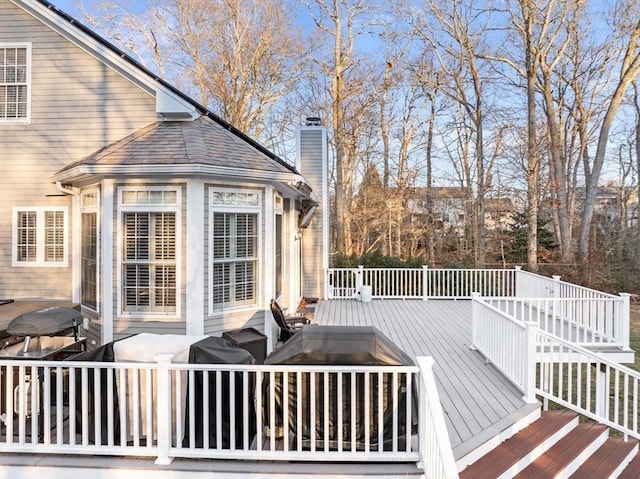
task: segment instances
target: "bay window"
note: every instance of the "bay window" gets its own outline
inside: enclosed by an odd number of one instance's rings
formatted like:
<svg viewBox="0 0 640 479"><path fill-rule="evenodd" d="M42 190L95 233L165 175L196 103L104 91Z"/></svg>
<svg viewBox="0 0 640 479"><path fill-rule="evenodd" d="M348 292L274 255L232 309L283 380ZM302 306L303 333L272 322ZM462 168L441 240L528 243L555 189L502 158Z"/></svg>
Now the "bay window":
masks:
<svg viewBox="0 0 640 479"><path fill-rule="evenodd" d="M179 195L177 189L128 189L122 189L120 197L121 243L120 300L122 312L136 314L175 314L178 310L178 253L179 237L178 233L179 217Z"/></svg>
<svg viewBox="0 0 640 479"><path fill-rule="evenodd" d="M259 194L255 192L231 191L211 191L210 251L210 285L209 292L210 312L219 311L231 308L255 306L258 300L258 259L259 213L260 209Z"/></svg>

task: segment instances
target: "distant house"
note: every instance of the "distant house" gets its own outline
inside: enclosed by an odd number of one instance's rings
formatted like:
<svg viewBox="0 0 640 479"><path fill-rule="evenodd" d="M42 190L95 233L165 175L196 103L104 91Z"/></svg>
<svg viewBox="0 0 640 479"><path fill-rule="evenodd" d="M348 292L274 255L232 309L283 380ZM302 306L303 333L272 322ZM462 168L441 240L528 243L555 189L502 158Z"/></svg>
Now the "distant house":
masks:
<svg viewBox="0 0 640 479"><path fill-rule="evenodd" d="M321 296L326 258L326 130L314 122L299 129L297 159L285 161L146 69L99 36L43 0L0 0L0 153L3 175L0 203L0 296L4 298L39 298L71 300L81 304L84 317L90 318L89 339L95 344L143 331L218 335L227 330L253 326L273 338L274 326L267 308L270 298L277 298L284 307L295 308L302 296Z"/></svg>
<svg viewBox="0 0 640 479"><path fill-rule="evenodd" d="M605 186L601 186L596 189L596 194L594 204L594 212L597 220L603 228L609 227L613 225L617 226L621 224L623 217L627 227L637 224L638 216L638 202L637 191L635 187ZM586 189L583 187L576 189L576 207L577 211L582 211L586 195Z"/></svg>
<svg viewBox="0 0 640 479"><path fill-rule="evenodd" d="M407 209L414 218L422 218L426 220L429 215L429 206L431 209L431 220L438 229L464 235L472 206L468 200L465 188L459 187L416 187L411 190L407 204ZM488 230L503 229L511 224L515 208L510 198L485 198L485 226Z"/></svg>
<svg viewBox="0 0 640 479"><path fill-rule="evenodd" d="M503 198L489 198L485 200L484 211L485 209L485 227L489 230L505 230L513 225L513 216L515 212L515 207L511 199L502 197Z"/></svg>

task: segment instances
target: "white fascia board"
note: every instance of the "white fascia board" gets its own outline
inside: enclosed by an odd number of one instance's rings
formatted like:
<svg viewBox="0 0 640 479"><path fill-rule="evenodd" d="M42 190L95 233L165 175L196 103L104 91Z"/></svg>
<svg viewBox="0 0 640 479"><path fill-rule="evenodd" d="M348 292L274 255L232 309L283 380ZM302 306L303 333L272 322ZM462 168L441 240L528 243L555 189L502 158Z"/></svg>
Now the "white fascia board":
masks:
<svg viewBox="0 0 640 479"><path fill-rule="evenodd" d="M174 93L159 82L157 77L150 75L129 62L116 52L78 28L73 28L73 23L66 20L53 10L38 2L33 2L22 0L9 0L14 4L57 32L77 46L137 86L156 98L156 107L157 113L170 115L181 114L187 119L195 119L200 115L196 110L195 106Z"/></svg>
<svg viewBox="0 0 640 479"><path fill-rule="evenodd" d="M95 176L107 177L122 176L133 176L138 177L142 175L147 177L157 175L191 177L221 177L230 179L238 179L262 182L277 182L289 189L298 197L307 198L314 197L313 193L309 194L299 189L299 185L308 185L304 179L299 174L279 172L270 172L266 171L197 164L179 165L144 165L143 169L138 165L78 165L53 176L50 181L55 182L59 181L65 184L82 181Z"/></svg>

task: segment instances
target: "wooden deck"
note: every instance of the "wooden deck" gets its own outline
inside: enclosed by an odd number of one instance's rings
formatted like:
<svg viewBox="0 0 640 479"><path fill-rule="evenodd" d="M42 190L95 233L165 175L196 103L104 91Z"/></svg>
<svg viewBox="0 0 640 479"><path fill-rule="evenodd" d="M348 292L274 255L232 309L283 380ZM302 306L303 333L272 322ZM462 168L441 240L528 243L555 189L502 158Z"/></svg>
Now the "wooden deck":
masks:
<svg viewBox="0 0 640 479"><path fill-rule="evenodd" d="M452 301L448 300L391 300L364 302L345 300L320 301L316 308L314 323L322 325L374 325L411 356L432 356L435 361L434 371L451 441L456 459L463 457L508 426L530 413L536 406L524 402L521 393L477 352L470 349L471 333L471 302L467 300Z"/></svg>

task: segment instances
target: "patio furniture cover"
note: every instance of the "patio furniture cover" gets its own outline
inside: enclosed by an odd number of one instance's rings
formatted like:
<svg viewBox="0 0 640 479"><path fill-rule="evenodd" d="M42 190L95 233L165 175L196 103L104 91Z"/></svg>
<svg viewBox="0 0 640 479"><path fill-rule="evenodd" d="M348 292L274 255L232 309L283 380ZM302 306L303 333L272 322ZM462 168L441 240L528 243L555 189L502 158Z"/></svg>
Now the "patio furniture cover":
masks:
<svg viewBox="0 0 640 479"><path fill-rule="evenodd" d="M255 375L251 373L245 390L242 373L221 372L220 376L214 371L207 372L195 371L193 375L194 384L187 389L185 423L183 441L183 447L204 447L207 441L209 449L218 447L217 438L217 419L221 418L221 448L227 449L231 447L231 430L233 426L235 438L235 448L243 448L244 439L244 425L247 421L247 441L249 445L256 431L254 398L255 394ZM208 337L192 345L189 352L189 364L255 364L255 358L246 350L232 345L221 337ZM208 411L205 415L205 406L204 399L206 386L208 395ZM205 419L208 414L208 438L205 442ZM193 403L193 436L190 432L191 409ZM221 395L220 401L221 411L216 411L217 393ZM208 377L208 385L205 384L205 373ZM235 411L232 418L232 400ZM190 397L192 390L194 398Z"/></svg>
<svg viewBox="0 0 640 479"><path fill-rule="evenodd" d="M98 421L100 431L98 436L96 432L96 403L94 394L96 382L100 383L100 391L103 396L107 394L109 381L113 392L112 399L114 408L112 417L115 445L120 445L120 418L116 374L112 374L110 382L106 369L97 370L87 369L86 376L87 380L86 389L83 390L82 375L78 369L75 376L75 383L76 391L81 393L76 393L75 408L75 423L76 431L82 431L82 421L83 395L86 395L87 417L90 443L104 445L108 444L108 412L107 407L99 407L100 417ZM71 361L104 362L115 362L113 346L115 342L109 342L92 350L84 352L72 358ZM106 398L100 402L106 406ZM99 442L95 442L99 436Z"/></svg>
<svg viewBox="0 0 640 479"><path fill-rule="evenodd" d="M338 404L337 374L330 374L328 383L329 439L329 448L335 450L341 434L344 449L349 449L355 440L357 449L363 449L367 428L369 432L369 443L373 448L378 442L378 420L380 408L383 415L383 431L384 449L389 450L389 444L393 437L394 413L398 424L399 447L404 447L404 442L411 433L406 426L406 396L407 386L405 377L399 376L397 411L393 412L393 378L391 373L384 373L380 386L378 374L370 375L368 392L365 388L364 374L356 373L355 382L356 391L352 394L352 378L350 374L342 373L342 404ZM413 365L414 361L375 327L350 327L309 325L304 327L279 349L266 358L265 364L393 366ZM315 416L315 442L318 449L324 447L325 433L325 381L321 373L316 373L315 396L315 410L311 411L311 391L309 374L303 374L299 385L294 374L289 375L288 398L283 397L283 374L277 374L275 387L276 417L276 428L282 428L284 405L288 400L288 424L292 435L297 433L298 395L302 395L302 439L304 447L310 447L312 435L310 428L312 412ZM417 397L413 383L411 400L411 430L417 425ZM270 425L267 407L269 384L263 390L264 396L266 426ZM365 399L368 394L371 411L369 423L365 422ZM355 430L352 430L352 396L355 398ZM342 410L342 425L338 424L338 409ZM379 401L379 390L381 386L383 400Z"/></svg>

